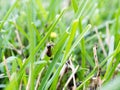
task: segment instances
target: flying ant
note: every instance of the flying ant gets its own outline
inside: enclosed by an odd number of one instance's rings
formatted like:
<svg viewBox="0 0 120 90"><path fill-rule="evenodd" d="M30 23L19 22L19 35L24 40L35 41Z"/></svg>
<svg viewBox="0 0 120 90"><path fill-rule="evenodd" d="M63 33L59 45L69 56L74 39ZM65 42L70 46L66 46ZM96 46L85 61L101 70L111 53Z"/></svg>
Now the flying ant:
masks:
<svg viewBox="0 0 120 90"><path fill-rule="evenodd" d="M53 44L49 43L46 45L46 54L49 58L50 57L52 56L52 52L51 47L52 49Z"/></svg>

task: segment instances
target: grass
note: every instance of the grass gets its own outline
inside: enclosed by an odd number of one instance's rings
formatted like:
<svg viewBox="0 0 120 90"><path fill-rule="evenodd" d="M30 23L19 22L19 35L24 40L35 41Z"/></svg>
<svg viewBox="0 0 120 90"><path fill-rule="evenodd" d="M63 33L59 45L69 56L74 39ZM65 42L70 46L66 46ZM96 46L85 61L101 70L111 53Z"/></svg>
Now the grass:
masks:
<svg viewBox="0 0 120 90"><path fill-rule="evenodd" d="M118 0L101 0L55 0L14 0L10 2L9 0L0 0L0 47L0 89L11 90L71 90L84 90L89 89L94 90L98 89L103 90L114 90L119 90L120 70L120 36L120 1ZM48 47L48 43L52 44ZM98 47L94 48L95 44ZM48 52L50 55L49 57Z"/></svg>

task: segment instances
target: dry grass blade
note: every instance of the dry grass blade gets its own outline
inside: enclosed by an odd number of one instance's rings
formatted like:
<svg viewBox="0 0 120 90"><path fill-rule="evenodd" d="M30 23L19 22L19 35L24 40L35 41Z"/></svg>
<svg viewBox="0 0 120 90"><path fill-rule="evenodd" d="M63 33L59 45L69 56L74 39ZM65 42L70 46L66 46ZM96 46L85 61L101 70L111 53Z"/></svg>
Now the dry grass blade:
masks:
<svg viewBox="0 0 120 90"><path fill-rule="evenodd" d="M69 62L70 60L70 65L73 73L75 70L75 68L70 58ZM76 89L76 86L75 75L73 75L73 79L74 89Z"/></svg>
<svg viewBox="0 0 120 90"><path fill-rule="evenodd" d="M97 35L98 39L99 42L103 52L103 53L106 58L107 54L103 44L102 39L101 39L99 34L98 31L97 27L95 27L95 31Z"/></svg>
<svg viewBox="0 0 120 90"><path fill-rule="evenodd" d="M6 70L7 75L10 82L10 76L11 78L10 74L6 61L5 57L3 57L4 63Z"/></svg>
<svg viewBox="0 0 120 90"><path fill-rule="evenodd" d="M16 30L15 29L16 37L20 46L21 51L23 49L23 45L18 31Z"/></svg>
<svg viewBox="0 0 120 90"><path fill-rule="evenodd" d="M37 90L40 83L40 81L41 75L44 69L44 67L39 74L36 82L35 90Z"/></svg>
<svg viewBox="0 0 120 90"><path fill-rule="evenodd" d="M95 43L95 46L93 48L94 57L96 66L98 67L98 63L97 50L97 45Z"/></svg>
<svg viewBox="0 0 120 90"><path fill-rule="evenodd" d="M76 67L74 71L75 72L72 72L71 76L70 76L65 85L63 88L63 90L65 90L65 89L69 83L70 81L73 77L79 67L80 66L76 66Z"/></svg>
<svg viewBox="0 0 120 90"><path fill-rule="evenodd" d="M92 78L91 83L90 89L95 90L98 88L101 88L102 82L102 81L100 77L100 73L101 71L99 65L97 54L97 46L96 44L93 48L94 57L95 61L95 64L98 69L97 74L97 76Z"/></svg>

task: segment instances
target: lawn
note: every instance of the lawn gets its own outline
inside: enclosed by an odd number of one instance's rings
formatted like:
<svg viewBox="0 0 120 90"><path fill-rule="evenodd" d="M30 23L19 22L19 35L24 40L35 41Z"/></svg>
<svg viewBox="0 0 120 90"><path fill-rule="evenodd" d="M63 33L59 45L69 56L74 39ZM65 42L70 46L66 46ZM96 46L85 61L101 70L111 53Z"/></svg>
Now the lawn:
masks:
<svg viewBox="0 0 120 90"><path fill-rule="evenodd" d="M120 0L0 0L0 90L62 90L120 90L120 28Z"/></svg>

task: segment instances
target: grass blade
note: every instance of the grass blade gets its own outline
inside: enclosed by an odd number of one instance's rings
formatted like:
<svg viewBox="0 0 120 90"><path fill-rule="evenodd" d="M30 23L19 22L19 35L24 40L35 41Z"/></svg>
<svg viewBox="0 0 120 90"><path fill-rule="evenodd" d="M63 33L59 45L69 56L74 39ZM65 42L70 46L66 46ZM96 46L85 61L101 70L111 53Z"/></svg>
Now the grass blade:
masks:
<svg viewBox="0 0 120 90"><path fill-rule="evenodd" d="M8 11L4 17L2 22L0 26L0 32L1 30L2 29L5 22L15 7L16 7L19 0L16 0L16 1L13 5Z"/></svg>

